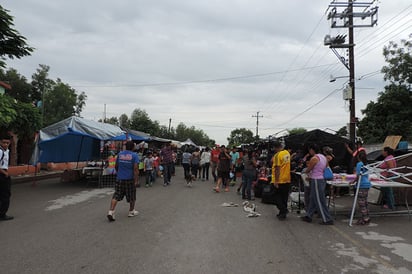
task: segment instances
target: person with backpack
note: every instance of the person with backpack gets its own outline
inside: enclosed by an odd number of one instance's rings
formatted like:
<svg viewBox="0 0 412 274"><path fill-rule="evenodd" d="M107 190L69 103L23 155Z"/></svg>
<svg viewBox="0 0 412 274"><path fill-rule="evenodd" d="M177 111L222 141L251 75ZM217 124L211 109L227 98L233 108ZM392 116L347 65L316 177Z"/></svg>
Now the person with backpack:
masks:
<svg viewBox="0 0 412 274"><path fill-rule="evenodd" d="M5 135L0 137L0 221L5 221L14 219L14 217L6 214L8 211L10 205L11 189L11 179L8 172L9 160L9 148L11 141L11 136Z"/></svg>

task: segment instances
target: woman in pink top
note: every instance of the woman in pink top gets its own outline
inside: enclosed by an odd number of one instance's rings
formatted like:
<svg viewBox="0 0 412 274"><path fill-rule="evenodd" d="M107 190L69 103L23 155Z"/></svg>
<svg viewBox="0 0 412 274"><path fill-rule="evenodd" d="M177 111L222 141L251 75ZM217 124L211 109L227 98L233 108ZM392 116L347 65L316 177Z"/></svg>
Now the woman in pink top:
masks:
<svg viewBox="0 0 412 274"><path fill-rule="evenodd" d="M383 163L378 167L385 170L380 174L385 178L389 178L394 175L393 174L386 170L390 169L397 167L396 162L394 158L394 151L393 149L389 147L385 147L383 150L382 155L385 157ZM383 196L383 206L384 208L388 208L394 210L395 208L395 204L394 200L393 189L390 187L382 187L381 189Z"/></svg>
<svg viewBox="0 0 412 274"><path fill-rule="evenodd" d="M319 224L328 225L333 225L334 223L332 218L329 212L326 201L325 192L326 182L323 176L324 169L327 167L327 159L323 154L319 153L321 151L317 145L309 145L309 154L314 155L309 162L306 171L305 171L310 179L310 199L308 209L305 216L300 219L307 222L312 222L312 217L315 212L319 212L318 213L323 220Z"/></svg>

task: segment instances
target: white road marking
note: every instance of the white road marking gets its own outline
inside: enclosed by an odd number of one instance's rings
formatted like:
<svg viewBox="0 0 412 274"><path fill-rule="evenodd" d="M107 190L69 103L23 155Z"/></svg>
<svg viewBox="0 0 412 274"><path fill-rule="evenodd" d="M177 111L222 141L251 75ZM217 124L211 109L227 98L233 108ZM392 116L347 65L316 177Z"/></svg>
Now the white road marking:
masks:
<svg viewBox="0 0 412 274"><path fill-rule="evenodd" d="M111 188L101 188L103 189L86 190L72 195L68 195L57 199L49 201L49 203L53 203L44 210L49 211L63 208L63 207L80 203L88 200L94 197L98 197L98 198L107 196L113 194L114 190Z"/></svg>

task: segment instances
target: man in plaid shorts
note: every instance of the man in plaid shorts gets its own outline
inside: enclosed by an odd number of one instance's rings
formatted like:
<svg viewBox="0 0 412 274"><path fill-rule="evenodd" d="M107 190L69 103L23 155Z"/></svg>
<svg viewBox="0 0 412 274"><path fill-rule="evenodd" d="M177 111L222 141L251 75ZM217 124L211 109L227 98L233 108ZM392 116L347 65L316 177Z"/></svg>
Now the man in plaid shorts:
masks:
<svg viewBox="0 0 412 274"><path fill-rule="evenodd" d="M139 158L137 154L133 152L135 145L132 141L127 141L126 146L126 150L120 152L117 157L116 162L115 168L117 173L117 179L115 185L115 192L112 198L109 213L108 211L107 217L110 222L115 221L114 211L118 201L122 201L125 195L126 199L130 205L128 217L132 217L136 216L139 212L134 209L136 198L136 186L138 185L139 173Z"/></svg>

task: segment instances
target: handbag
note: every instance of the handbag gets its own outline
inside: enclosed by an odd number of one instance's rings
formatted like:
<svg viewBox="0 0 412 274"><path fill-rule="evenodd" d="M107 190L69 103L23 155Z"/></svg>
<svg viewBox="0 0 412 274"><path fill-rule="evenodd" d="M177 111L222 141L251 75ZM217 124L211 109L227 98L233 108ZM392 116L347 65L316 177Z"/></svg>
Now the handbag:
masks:
<svg viewBox="0 0 412 274"><path fill-rule="evenodd" d="M333 173L330 167L328 166L324 169L323 176L325 180L332 180L333 178Z"/></svg>

